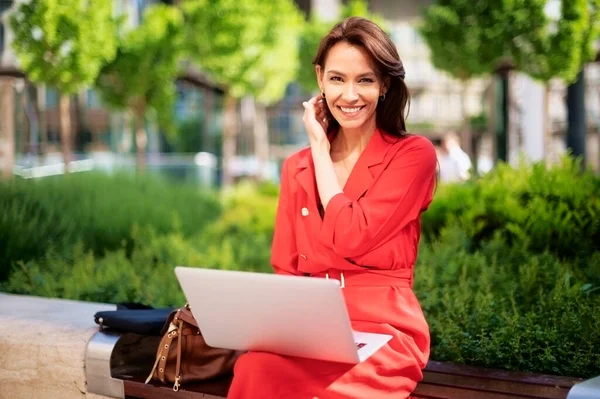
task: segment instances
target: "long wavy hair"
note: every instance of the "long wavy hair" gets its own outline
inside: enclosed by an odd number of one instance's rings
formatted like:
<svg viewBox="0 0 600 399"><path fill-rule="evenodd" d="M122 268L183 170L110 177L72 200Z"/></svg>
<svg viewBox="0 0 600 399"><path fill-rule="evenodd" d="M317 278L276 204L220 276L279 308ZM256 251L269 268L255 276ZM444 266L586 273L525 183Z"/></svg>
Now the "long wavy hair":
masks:
<svg viewBox="0 0 600 399"><path fill-rule="evenodd" d="M377 127L389 134L400 138L406 134L406 127L405 120L408 113L410 98L409 91L404 81L405 73L404 67L394 44L387 34L376 24L367 19L359 17L349 17L335 25L331 30L321 41L316 55L313 61L314 66L319 65L323 70L329 50L338 43L345 42L362 48L369 54L375 65L377 74L387 84L388 88L384 99L379 101L376 110L376 121ZM328 131L333 131L339 129L339 123L332 117L331 112L327 109L330 122Z"/></svg>

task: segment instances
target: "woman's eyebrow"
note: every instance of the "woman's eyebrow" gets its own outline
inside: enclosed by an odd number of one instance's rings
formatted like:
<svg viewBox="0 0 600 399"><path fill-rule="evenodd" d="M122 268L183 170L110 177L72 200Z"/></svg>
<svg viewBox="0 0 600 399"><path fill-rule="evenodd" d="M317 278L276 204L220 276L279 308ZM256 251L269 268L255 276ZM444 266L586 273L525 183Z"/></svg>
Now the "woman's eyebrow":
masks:
<svg viewBox="0 0 600 399"><path fill-rule="evenodd" d="M343 76L345 77L347 75L342 72L335 70L328 70L327 73L328 74L332 75L331 74ZM358 77L375 76L375 73L373 72L365 72L363 73L358 75Z"/></svg>

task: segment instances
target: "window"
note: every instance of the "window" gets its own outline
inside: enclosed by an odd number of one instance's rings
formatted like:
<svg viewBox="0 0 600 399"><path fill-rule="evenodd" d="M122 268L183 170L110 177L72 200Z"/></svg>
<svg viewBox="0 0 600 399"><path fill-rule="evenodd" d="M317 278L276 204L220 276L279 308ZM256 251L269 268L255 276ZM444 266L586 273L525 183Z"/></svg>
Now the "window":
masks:
<svg viewBox="0 0 600 399"><path fill-rule="evenodd" d="M0 54L4 53L5 47L5 30L4 21L6 17L5 15L5 11L9 9L12 5L13 1L11 0L10 1L6 0L0 0Z"/></svg>

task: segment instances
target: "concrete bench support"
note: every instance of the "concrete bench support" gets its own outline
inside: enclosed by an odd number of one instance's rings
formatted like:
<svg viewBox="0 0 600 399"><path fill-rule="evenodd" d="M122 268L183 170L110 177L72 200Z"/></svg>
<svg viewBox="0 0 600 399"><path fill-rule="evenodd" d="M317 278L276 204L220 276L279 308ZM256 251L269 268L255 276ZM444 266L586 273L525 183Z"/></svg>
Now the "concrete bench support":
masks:
<svg viewBox="0 0 600 399"><path fill-rule="evenodd" d="M6 294L0 293L0 398L21 399L69 399L106 398L90 392L86 389L85 357L88 341L98 331L98 327L94 322L93 315L98 311L116 309L113 305Z"/></svg>

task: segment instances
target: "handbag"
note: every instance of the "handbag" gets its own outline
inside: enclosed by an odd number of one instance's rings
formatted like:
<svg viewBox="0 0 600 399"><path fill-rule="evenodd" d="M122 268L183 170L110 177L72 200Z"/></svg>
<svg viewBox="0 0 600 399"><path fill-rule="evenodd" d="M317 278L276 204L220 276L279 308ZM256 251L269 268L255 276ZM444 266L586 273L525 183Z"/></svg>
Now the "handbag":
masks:
<svg viewBox="0 0 600 399"><path fill-rule="evenodd" d="M184 307L174 310L169 316L163 330L163 335L158 348L154 365L147 379L146 384L153 380L157 380L164 384L172 382L174 391L178 391L181 385L205 380L232 373L235 362L242 352L230 349L214 348L207 345L188 304Z"/></svg>

